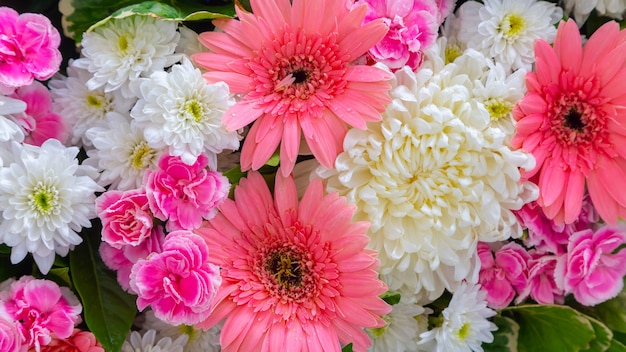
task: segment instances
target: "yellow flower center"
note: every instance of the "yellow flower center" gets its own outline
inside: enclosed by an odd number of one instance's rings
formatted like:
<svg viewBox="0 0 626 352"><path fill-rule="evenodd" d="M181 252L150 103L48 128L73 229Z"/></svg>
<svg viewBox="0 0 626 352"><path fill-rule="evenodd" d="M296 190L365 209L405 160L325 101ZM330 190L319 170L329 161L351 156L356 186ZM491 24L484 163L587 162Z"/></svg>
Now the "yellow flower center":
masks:
<svg viewBox="0 0 626 352"><path fill-rule="evenodd" d="M103 101L98 97L92 94L88 94L86 98L88 106L93 107L91 108L101 109L103 104Z"/></svg>
<svg viewBox="0 0 626 352"><path fill-rule="evenodd" d="M457 333L459 338L464 341L467 337L470 331L470 326L468 323L464 323Z"/></svg>
<svg viewBox="0 0 626 352"><path fill-rule="evenodd" d="M302 286L302 274L300 264L300 259L290 253L280 252L282 251L273 252L266 264L266 271L275 277L277 285L286 286Z"/></svg>
<svg viewBox="0 0 626 352"><path fill-rule="evenodd" d="M128 38L125 36L127 35L123 35L119 37L118 42L119 49L123 52L124 52L128 49L129 45Z"/></svg>
<svg viewBox="0 0 626 352"><path fill-rule="evenodd" d="M203 107L198 100L194 99L193 100L187 101L185 105L184 109L188 115L192 116L194 121L198 123L201 122L204 114L204 109Z"/></svg>
<svg viewBox="0 0 626 352"><path fill-rule="evenodd" d="M59 205L58 203L59 197L57 189L53 186L47 185L39 181L34 188L32 193L28 197L29 201L28 202L30 207L35 211L41 215L48 215L57 211Z"/></svg>
<svg viewBox="0 0 626 352"><path fill-rule="evenodd" d="M523 17L517 14L509 14L505 16L500 24L500 31L503 33L504 37L510 40L516 39L526 27Z"/></svg>
<svg viewBox="0 0 626 352"><path fill-rule="evenodd" d="M491 117L492 121L498 120L509 115L513 108L513 105L507 101L501 99L491 98L484 102L485 107L489 113Z"/></svg>
<svg viewBox="0 0 626 352"><path fill-rule="evenodd" d="M445 52L445 64L448 64L453 62L459 57L462 55L462 50L456 45L446 45Z"/></svg>
<svg viewBox="0 0 626 352"><path fill-rule="evenodd" d="M148 146L146 141L142 141L136 145L133 149L130 158L132 167L136 169L143 169L147 167L149 163L154 157L156 153L153 149Z"/></svg>

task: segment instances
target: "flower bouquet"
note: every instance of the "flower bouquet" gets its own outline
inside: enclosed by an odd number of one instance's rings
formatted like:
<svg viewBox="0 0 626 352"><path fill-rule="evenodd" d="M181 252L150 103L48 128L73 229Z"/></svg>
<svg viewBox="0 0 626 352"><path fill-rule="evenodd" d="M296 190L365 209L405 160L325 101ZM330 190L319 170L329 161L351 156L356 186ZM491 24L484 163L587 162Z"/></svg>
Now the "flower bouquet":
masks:
<svg viewBox="0 0 626 352"><path fill-rule="evenodd" d="M189 351L626 351L626 191L617 184L626 178L626 34L622 29L626 1L452 0L272 0L226 1L48 0L35 4L9 1L0 8L0 351L122 351L126 352Z"/></svg>

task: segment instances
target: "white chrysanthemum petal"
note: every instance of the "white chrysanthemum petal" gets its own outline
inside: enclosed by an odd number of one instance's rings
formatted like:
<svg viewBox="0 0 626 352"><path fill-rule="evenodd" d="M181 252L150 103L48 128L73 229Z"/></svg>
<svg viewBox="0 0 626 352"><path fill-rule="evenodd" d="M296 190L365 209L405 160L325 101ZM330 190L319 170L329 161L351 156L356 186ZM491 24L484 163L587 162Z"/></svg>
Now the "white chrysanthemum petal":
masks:
<svg viewBox="0 0 626 352"><path fill-rule="evenodd" d="M540 38L551 43L556 35L556 29L555 25L562 17L562 9L555 4L546 1L526 0L485 0L484 5L474 1L468 1L462 4L457 11L454 21L458 21L457 28L457 40L461 41L469 48L475 49L498 62L507 70L516 70L522 68L530 71L534 60L534 41Z"/></svg>
<svg viewBox="0 0 626 352"><path fill-rule="evenodd" d="M400 302L392 306L392 311L388 314L382 317L386 321L387 325L381 328L366 330L372 341L372 346L367 350L373 352L400 352L417 351L417 343L419 335L427 330L426 319L422 319L421 316L425 316L431 312L430 309L426 309L416 303L407 301L403 298Z"/></svg>
<svg viewBox="0 0 626 352"><path fill-rule="evenodd" d="M427 294L427 299L434 300L446 289L454 290L462 279L475 281L478 267L473 259L478 241L493 242L521 235L521 228L512 212L531 200L520 181L519 167L530 164L531 155L512 151L504 143L504 132L490 126L490 116L484 106L473 94L475 83L487 70L485 58L479 52L467 51L464 55L438 72L423 68L416 73L406 68L396 72L390 94L393 100L388 106L381 122L369 124L367 130L352 129L346 135L343 152L337 158L334 170L317 170L320 177L327 178L327 191L336 191L357 206L354 220L371 222L369 247L379 252L380 265L379 270L390 289L412 294Z"/></svg>
<svg viewBox="0 0 626 352"><path fill-rule="evenodd" d="M136 331L131 332L122 346L121 352L183 352L187 339L186 335L181 336L174 340L168 337L161 338L157 339L155 330L149 330L142 334Z"/></svg>
<svg viewBox="0 0 626 352"><path fill-rule="evenodd" d="M166 323L155 317L153 311L149 310L143 314L143 321L140 325L143 331L150 330L155 330L157 333L156 338L160 339L164 338L177 339L183 336L187 336L187 341L183 349L184 352L216 352L220 351L220 338L221 324L217 324L208 330L197 329L191 326L184 325L174 326Z"/></svg>
<svg viewBox="0 0 626 352"><path fill-rule="evenodd" d="M166 151L162 148L158 149L149 146L143 135L143 131L132 122L130 116L112 112L107 115L106 122L97 127L89 128L86 133L88 137L93 143L94 149L87 151L89 157L85 162L102 171L98 181L102 186L111 185L110 189L126 190L140 188L143 184L143 177L146 170L151 169L157 169L157 165L160 155Z"/></svg>
<svg viewBox="0 0 626 352"><path fill-rule="evenodd" d="M71 248L83 241L77 233L83 228L91 226L90 219L95 217L94 201L96 192L105 190L94 181L95 170L88 165L79 165L77 160L78 148L63 146L58 140L49 139L39 147L21 144L14 142L11 146L11 151L14 155L13 162L0 168L0 199L3 221L0 225L0 241L15 249L11 257L14 264L22 260L27 252L32 253L41 272L45 274L51 267L55 254L66 255Z"/></svg>
<svg viewBox="0 0 626 352"><path fill-rule="evenodd" d="M486 306L486 291L480 291L480 285L471 285L464 283L454 292L448 307L442 311L443 321L442 325L420 335L421 340L419 342L420 350L437 352L454 351L479 351L483 351L481 346L483 342L493 342L493 331L497 330L497 326L488 319L497 313Z"/></svg>
<svg viewBox="0 0 626 352"><path fill-rule="evenodd" d="M91 142L85 133L87 129L104 123L106 114L110 112L128 113L136 100L136 98L124 98L118 90L105 92L103 87L93 90L87 89L86 82L93 76L90 72L73 64L75 61L70 60L67 70L67 78L58 74L49 81L50 92L54 103L53 110L64 118L71 130L71 144L91 146Z"/></svg>
<svg viewBox="0 0 626 352"><path fill-rule="evenodd" d="M180 65L174 65L169 73L163 72L155 72L150 77L133 86L140 98L131 111L131 115L137 123L138 128L144 131L145 139L152 148L169 147L169 155L178 156L187 164L193 164L199 155L204 153L209 156L211 169L216 169L216 154L225 149L236 150L239 146L239 139L236 132L227 132L222 123L222 118L226 110L235 103L230 96L228 86L223 82L208 84L204 79L199 69L193 67L191 61L185 58Z"/></svg>
<svg viewBox="0 0 626 352"><path fill-rule="evenodd" d="M84 35L82 42L82 53L85 57L75 61L75 65L88 70L94 75L87 82L87 89L94 90L103 87L105 92L109 92L120 89L123 96L132 97L129 87L129 83L141 77L148 77L151 73L160 71L180 60L181 55L174 53L180 35L177 29L178 24L174 21L160 20L150 16L135 15L118 19L112 19L102 26Z"/></svg>

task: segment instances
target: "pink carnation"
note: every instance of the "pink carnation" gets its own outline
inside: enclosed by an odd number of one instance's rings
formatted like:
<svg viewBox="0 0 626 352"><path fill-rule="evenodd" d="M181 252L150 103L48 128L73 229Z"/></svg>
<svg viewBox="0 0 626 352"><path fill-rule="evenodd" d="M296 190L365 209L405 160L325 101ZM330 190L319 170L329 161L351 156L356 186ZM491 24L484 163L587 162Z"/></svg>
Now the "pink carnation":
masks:
<svg viewBox="0 0 626 352"><path fill-rule="evenodd" d="M159 161L159 170L146 170L146 191L151 209L156 217L163 221L168 220L167 229L171 231L180 229L191 230L199 227L203 219L210 219L217 213L217 206L221 204L228 195L230 187L228 180L221 173L207 170L208 158L201 154L193 165L187 165L179 158L165 154Z"/></svg>
<svg viewBox="0 0 626 352"><path fill-rule="evenodd" d="M137 246L151 234L153 226L153 215L149 207L149 203L145 191L139 190L120 191L118 190L111 190L104 193L96 199L96 211L102 222L102 240L114 247L119 248L123 245L128 245Z"/></svg>
<svg viewBox="0 0 626 352"><path fill-rule="evenodd" d="M190 325L198 323L208 317L211 304L221 283L219 267L208 262L209 256L209 250L207 245L201 237L189 231L180 230L171 233L166 237L162 253L154 253L147 258L139 260L132 268L130 279L130 286L138 294L137 305L141 311L150 305L157 318L169 324L176 325L183 324Z"/></svg>
<svg viewBox="0 0 626 352"><path fill-rule="evenodd" d="M60 34L51 23L49 19L42 15L30 13L19 14L14 10L8 7L0 7L0 91L6 92L32 83L34 79L46 80L58 71L62 60L62 56L58 49L60 42Z"/></svg>
<svg viewBox="0 0 626 352"><path fill-rule="evenodd" d="M564 301L564 291L556 285L554 273L556 265L560 256L537 252L531 253L532 258L528 264L528 285L520 292L516 304L530 297L536 302L540 304L562 304Z"/></svg>
<svg viewBox="0 0 626 352"><path fill-rule="evenodd" d="M36 279L31 276L23 276L17 281L12 282L9 289L0 293L0 309L4 310L10 318L18 322L18 328L29 346L39 350L40 346L50 344L53 335L59 338L67 338L71 336L75 325L81 321L80 314L82 310L81 304L73 293L67 287L60 287L52 281L41 279Z"/></svg>
<svg viewBox="0 0 626 352"><path fill-rule="evenodd" d="M508 243L498 250L494 254L487 243L480 242L477 247L477 252L481 262L481 268L479 274L479 281L483 290L487 291L487 302L489 306L495 309L500 309L510 305L516 293L527 287L527 264L531 257L522 246L514 242Z"/></svg>
<svg viewBox="0 0 626 352"><path fill-rule="evenodd" d="M42 347L40 352L105 352L104 348L100 344L92 333L88 331L83 331L79 329L74 329L73 335L66 339L54 338L49 345Z"/></svg>
<svg viewBox="0 0 626 352"><path fill-rule="evenodd" d="M117 272L117 281L124 290L134 294L136 293L130 288L130 275L133 264L139 260L147 258L152 253L157 253L162 252L165 236L162 226L157 226L152 229L151 235L139 244L135 246L125 245L120 248L115 248L105 242L101 243L99 251L101 258L107 267Z"/></svg>
<svg viewBox="0 0 626 352"><path fill-rule="evenodd" d="M616 296L623 287L623 278L626 273L626 251L613 252L625 242L626 238L621 229L611 226L605 226L597 231L585 230L573 234L569 241L567 255L562 257L557 263L555 271L556 283L567 293L573 293L576 300L581 304L590 306L598 304Z"/></svg>
<svg viewBox="0 0 626 352"><path fill-rule="evenodd" d="M438 35L438 30L440 23L440 14L436 0L359 0L357 4L367 3L369 7L364 24L381 18L389 29L385 37L367 52L375 61L383 63L392 69L398 69L406 65L415 70L420 66L423 60L423 51L429 48L435 41Z"/></svg>
<svg viewBox="0 0 626 352"><path fill-rule="evenodd" d="M0 351L5 352L25 352L29 346L25 344L25 339L18 329L16 323L4 314L0 314Z"/></svg>
<svg viewBox="0 0 626 352"><path fill-rule="evenodd" d="M25 137L24 142L33 145L40 146L48 139L53 138L57 139L63 143L68 139L69 132L61 117L52 111L52 102L49 90L41 83L34 81L30 85L21 87L16 90L11 97L24 101L27 106L25 112L12 115L25 131Z"/></svg>

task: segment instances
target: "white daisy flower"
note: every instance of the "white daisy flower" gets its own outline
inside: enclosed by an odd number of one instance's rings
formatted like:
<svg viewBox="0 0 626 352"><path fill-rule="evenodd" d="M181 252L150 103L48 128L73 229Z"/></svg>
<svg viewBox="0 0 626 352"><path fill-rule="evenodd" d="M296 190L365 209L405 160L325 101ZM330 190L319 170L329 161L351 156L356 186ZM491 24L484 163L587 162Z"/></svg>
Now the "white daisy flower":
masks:
<svg viewBox="0 0 626 352"><path fill-rule="evenodd" d="M184 352L184 346L187 341L187 335L183 335L174 340L168 337L157 339L155 330L148 330L143 335L136 331L131 332L123 344L120 352Z"/></svg>
<svg viewBox="0 0 626 352"><path fill-rule="evenodd" d="M71 144L89 146L93 145L84 132L88 129L104 122L106 114L113 111L121 113L128 113L136 100L136 98L124 98L118 90L107 92L101 87L94 90L89 90L86 84L88 80L92 78L92 74L85 69L76 66L71 59L67 68L67 77L57 74L49 82L50 93L54 103L52 110L64 118L71 130Z"/></svg>
<svg viewBox="0 0 626 352"><path fill-rule="evenodd" d="M90 220L96 216L94 207L95 193L104 190L94 180L97 175L96 170L86 165L79 165L76 157L79 151L78 147L65 147L57 139L49 139L39 147L24 145L14 142L11 147L16 160L12 163L0 168L0 199L3 220L0 224L0 242L12 247L11 261L14 265L24 259L27 253L31 253L41 272L46 275L52 265L56 254L64 256L76 245L83 241L78 234L83 227L91 227Z"/></svg>
<svg viewBox="0 0 626 352"><path fill-rule="evenodd" d="M188 339L183 349L184 352L217 352L221 350L220 343L220 336L221 324L217 324L208 330L197 329L192 326L183 325L174 326L166 323L155 317L153 311L149 310L143 315L144 320L141 326L143 331L148 330L155 330L157 333L156 338L159 339L165 338L176 339L186 335Z"/></svg>
<svg viewBox="0 0 626 352"><path fill-rule="evenodd" d="M212 84L206 82L199 69L194 68L190 60L184 58L181 65L174 65L169 73L162 71L156 72L136 85L139 98L131 113L139 128L144 131L144 136L152 148L168 148L171 155L180 157L187 164L193 164L201 153L208 154L210 161L209 165L214 171L217 165L216 154L225 149L236 150L239 146L239 139L236 131L228 133L222 123L222 118L226 110L235 103L230 96L228 86L223 82Z"/></svg>
<svg viewBox="0 0 626 352"><path fill-rule="evenodd" d="M177 29L178 24L174 21L162 20L148 16L136 15L117 19L113 19L91 32L84 34L82 42L82 53L85 57L75 61L75 65L88 70L94 76L87 81L87 88L92 91L104 86L105 92L121 89L122 96L133 97L128 87L129 83L141 77L146 77L156 71L160 71L180 60L181 55L174 53L180 35Z"/></svg>
<svg viewBox="0 0 626 352"><path fill-rule="evenodd" d="M598 0L595 8L599 15L621 20L623 19L623 16L626 10L626 0Z"/></svg>
<svg viewBox="0 0 626 352"><path fill-rule="evenodd" d="M196 53L209 51L204 45L202 45L198 39L198 34L194 31L186 27L181 25L178 29L180 34L180 39L175 50L176 53L180 53L184 54L188 57Z"/></svg>
<svg viewBox="0 0 626 352"><path fill-rule="evenodd" d="M12 140L22 141L24 137L24 130L16 123L8 115L21 113L25 111L27 106L25 102L20 100L1 95L0 96L0 142L6 142ZM2 166L1 162L0 166Z"/></svg>
<svg viewBox="0 0 626 352"><path fill-rule="evenodd" d="M473 91L474 96L485 106L491 118L491 126L499 128L506 134L505 143L510 146L510 141L515 131L515 120L512 114L513 106L526 94L526 88L524 79L526 72L523 68L509 74L500 63L494 63L488 62L489 69L482 79L476 81Z"/></svg>
<svg viewBox="0 0 626 352"><path fill-rule="evenodd" d="M463 42L469 47L482 52L486 57L491 58L503 65L506 70L516 70L521 68L531 71L534 60L534 43L536 39L543 39L551 43L556 35L556 29L555 25L562 17L562 9L555 4L546 1L526 0L485 0L484 5L475 1L469 1L462 4L457 11L458 31L458 39Z"/></svg>
<svg viewBox="0 0 626 352"><path fill-rule="evenodd" d="M420 335L421 339L419 342L420 350L433 352L464 351L483 351L482 342L490 343L494 340L492 332L497 330L497 326L488 319L497 313L486 306L486 291L480 291L480 285L471 285L464 283L454 292L448 307L442 311L443 318L442 325Z"/></svg>
<svg viewBox="0 0 626 352"><path fill-rule="evenodd" d="M98 180L99 184L103 186L111 185L110 189L126 190L140 188L143 184L143 177L147 169L158 169L158 160L164 152L164 148L154 148L149 146L143 135L143 131L131 120L130 116L113 112L108 114L106 120L102 125L88 129L86 135L93 143L94 149L86 151L89 157L85 162L102 171Z"/></svg>
<svg viewBox="0 0 626 352"><path fill-rule="evenodd" d="M392 101L382 115L382 122L369 124L366 130L350 129L344 140L344 152L337 157L334 170L317 169L318 175L327 180L327 192L335 191L357 206L354 220L371 222L369 247L378 251L380 262L379 271L391 290L400 291L404 294L425 294L425 299L434 300L446 289L453 290L462 279L476 280L477 267L474 257L477 241L492 242L520 236L523 231L512 212L537 197L537 192L527 192L534 187L520 183L519 166L531 170L535 161L529 154L512 150L504 144L504 132L490 126L490 114L473 95L475 79L484 73L486 59L479 53L471 50L436 74L423 68L416 73L407 68L396 71L390 94Z"/></svg>
<svg viewBox="0 0 626 352"><path fill-rule="evenodd" d="M401 352L418 351L417 343L420 333L427 331L426 319L420 319L420 316L426 316L430 311L415 303L407 301L403 298L400 302L392 306L392 311L381 318L387 323L384 327L366 330L371 339L372 344L368 351L375 352Z"/></svg>

